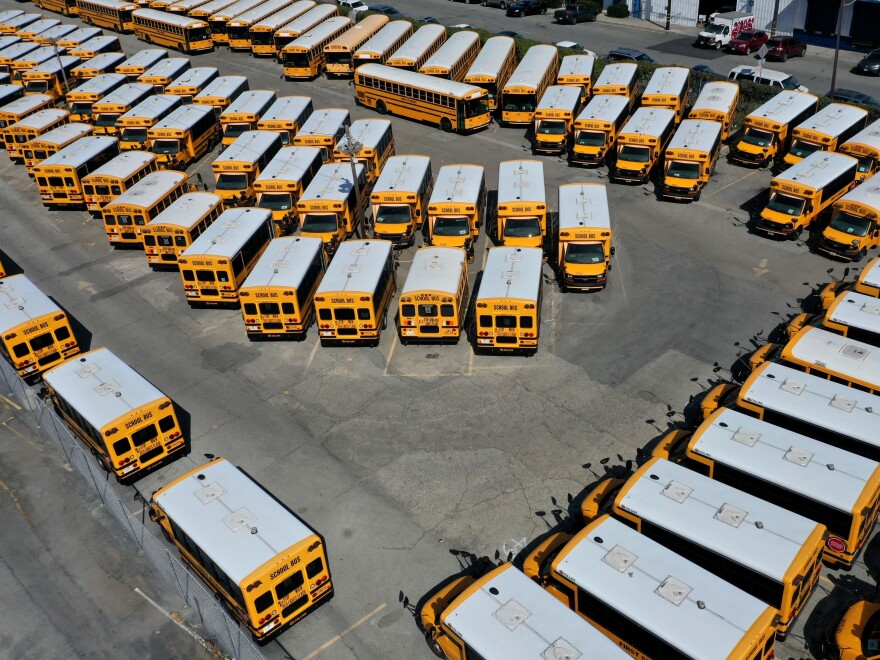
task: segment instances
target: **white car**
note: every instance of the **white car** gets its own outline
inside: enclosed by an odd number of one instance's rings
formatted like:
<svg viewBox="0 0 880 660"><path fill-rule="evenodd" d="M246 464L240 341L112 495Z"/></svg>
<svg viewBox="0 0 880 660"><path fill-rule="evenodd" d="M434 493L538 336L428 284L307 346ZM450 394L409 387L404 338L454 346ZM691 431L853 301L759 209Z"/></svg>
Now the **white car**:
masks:
<svg viewBox="0 0 880 660"><path fill-rule="evenodd" d="M347 7L351 9L351 14L356 14L368 11L368 7L366 3L362 0L337 0L337 5L341 7Z"/></svg>
<svg viewBox="0 0 880 660"><path fill-rule="evenodd" d="M730 70L728 76L728 80L735 81L747 81L771 86L783 90L803 92L809 92L808 88L800 84L794 76L778 71L751 65L740 65Z"/></svg>
<svg viewBox="0 0 880 660"><path fill-rule="evenodd" d="M586 48L581 44L576 42L570 41L561 41L554 44L557 48L564 49L574 49L582 53L582 54L589 55L594 57L598 57L596 53Z"/></svg>
<svg viewBox="0 0 880 660"><path fill-rule="evenodd" d="M473 26L465 23L459 23L461 24L457 24L449 26L450 29L459 29L470 30L477 29Z"/></svg>

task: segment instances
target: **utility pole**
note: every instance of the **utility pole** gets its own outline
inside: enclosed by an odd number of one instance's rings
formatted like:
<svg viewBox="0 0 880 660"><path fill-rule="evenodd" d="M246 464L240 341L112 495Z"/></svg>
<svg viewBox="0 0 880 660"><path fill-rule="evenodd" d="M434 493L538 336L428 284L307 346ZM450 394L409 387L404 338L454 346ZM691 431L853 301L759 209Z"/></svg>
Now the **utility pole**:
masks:
<svg viewBox="0 0 880 660"><path fill-rule="evenodd" d="M59 67L62 78L65 91L65 99L70 90L65 71L56 39L52 39L50 42L53 47L55 57Z"/></svg>
<svg viewBox="0 0 880 660"><path fill-rule="evenodd" d="M350 132L350 126L345 126L345 147L344 152L348 155L351 168L352 180L354 189L357 208L356 212L357 216L355 228L355 233L358 238L366 238L366 230L364 226L364 217L362 212L361 195L357 173L357 164L356 155L363 147L362 143L355 141Z"/></svg>
<svg viewBox="0 0 880 660"><path fill-rule="evenodd" d="M844 4L844 0L839 0L839 6L836 30L836 42L833 63L831 83L829 94L833 94L836 89L836 82L838 62L840 47L841 32Z"/></svg>
<svg viewBox="0 0 880 660"><path fill-rule="evenodd" d="M670 30L671 15L672 5L672 0L667 0L666 5L666 11L665 30Z"/></svg>
<svg viewBox="0 0 880 660"><path fill-rule="evenodd" d="M773 17L771 27L771 38L776 37L777 31L777 26L779 10L779 0L775 0Z"/></svg>

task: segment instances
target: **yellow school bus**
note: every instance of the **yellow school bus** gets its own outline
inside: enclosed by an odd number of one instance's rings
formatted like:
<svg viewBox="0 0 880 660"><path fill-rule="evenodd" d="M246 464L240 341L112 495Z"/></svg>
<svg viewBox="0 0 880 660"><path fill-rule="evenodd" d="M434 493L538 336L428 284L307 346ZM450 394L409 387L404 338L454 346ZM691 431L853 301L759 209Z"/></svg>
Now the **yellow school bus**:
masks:
<svg viewBox="0 0 880 660"><path fill-rule="evenodd" d="M71 121L93 121L93 104L102 99L108 94L123 85L127 81L126 77L120 74L110 73L97 76L84 82L69 92L66 99L71 111Z"/></svg>
<svg viewBox="0 0 880 660"><path fill-rule="evenodd" d="M398 309L398 332L401 343L406 345L412 342L433 343L457 343L464 329L469 295L468 264L467 252L461 248L447 247L425 247L416 251L406 279L401 290Z"/></svg>
<svg viewBox="0 0 880 660"><path fill-rule="evenodd" d="M459 247L466 250L469 262L474 259L474 246L479 234L479 229L485 217L487 194L484 167L476 165L454 165L441 166L427 208L427 244L442 247Z"/></svg>
<svg viewBox="0 0 880 660"><path fill-rule="evenodd" d="M859 183L863 182L874 175L880 168L880 120L877 120L838 147L840 152L854 157L859 160L857 179Z"/></svg>
<svg viewBox="0 0 880 660"><path fill-rule="evenodd" d="M244 76L230 75L217 77L200 92L193 97L193 104L212 107L217 117L236 99L244 92L249 89L248 79Z"/></svg>
<svg viewBox="0 0 880 660"><path fill-rule="evenodd" d="M473 63L466 73L463 79L464 83L482 88L487 91L487 99L490 112L495 112L498 108L498 101L501 90L507 82L516 67L516 47L513 39L505 36L498 36L487 39Z"/></svg>
<svg viewBox="0 0 880 660"><path fill-rule="evenodd" d="M354 53L390 21L383 13L368 16L357 23L351 28L333 40L324 47L325 68L327 76L352 76L355 68Z"/></svg>
<svg viewBox="0 0 880 660"><path fill-rule="evenodd" d="M240 293L243 319L249 340L286 339L303 340L314 319L314 296L326 268L325 255L321 239L305 237L274 238L242 285Z"/></svg>
<svg viewBox="0 0 880 660"><path fill-rule="evenodd" d="M614 164L609 169L609 179L616 182L644 184L648 181L655 165L661 161L664 150L672 137L675 126L675 112L667 108L654 108L640 107L633 114L618 134Z"/></svg>
<svg viewBox="0 0 880 660"><path fill-rule="evenodd" d="M821 327L830 332L876 346L880 346L880 314L876 313L877 304L872 297L850 290L838 294L827 309L814 314L808 313L798 314L791 319L785 329L786 338L792 339L802 328L812 326Z"/></svg>
<svg viewBox="0 0 880 660"><path fill-rule="evenodd" d="M322 346L355 344L379 345L380 332L386 328L388 310L396 289L396 280L393 247L390 241L370 239L343 241L339 246L319 285L314 298L320 341Z"/></svg>
<svg viewBox="0 0 880 660"><path fill-rule="evenodd" d="M854 291L876 298L880 298L880 257L875 257L865 265L852 287ZM827 304L823 305L827 308Z"/></svg>
<svg viewBox="0 0 880 660"><path fill-rule="evenodd" d="M108 162L119 153L117 139L107 136L81 137L58 152L33 166L33 173L39 187L41 200L45 206L82 206L85 201L82 189L82 178ZM83 125L69 124L54 131L76 128Z"/></svg>
<svg viewBox="0 0 880 660"><path fill-rule="evenodd" d="M814 244L817 251L830 257L858 263L864 259L869 249L880 246L880 183L869 181L859 185L834 202L831 219Z"/></svg>
<svg viewBox="0 0 880 660"><path fill-rule="evenodd" d="M21 151L25 143L67 123L69 119L69 113L65 110L52 108L39 111L1 130L8 155L12 160L19 160L23 158Z"/></svg>
<svg viewBox="0 0 880 660"><path fill-rule="evenodd" d="M165 534L177 548L184 561L234 614L260 644L265 644L334 596L324 538L245 472L221 457L189 472L154 492L150 502L150 518L160 524ZM244 535L235 524L230 525L229 512L238 506L243 527L259 521Z"/></svg>
<svg viewBox="0 0 880 660"><path fill-rule="evenodd" d="M555 82L558 70L558 52L555 46L539 45L529 49L501 90L501 121L508 125L526 125L532 122L537 105L545 90Z"/></svg>
<svg viewBox="0 0 880 660"><path fill-rule="evenodd" d="M105 205L121 195L139 181L149 174L158 170L158 163L155 155L147 152L139 151L126 151L114 158L106 164L84 177L82 181L87 210L91 212L100 212Z"/></svg>
<svg viewBox="0 0 880 660"><path fill-rule="evenodd" d="M190 192L182 195L168 206L141 229L141 236L148 264L152 269L177 268L178 256L214 222L224 211L221 197L211 193L197 192Z"/></svg>
<svg viewBox="0 0 880 660"><path fill-rule="evenodd" d="M61 40L68 35L74 32L78 29L78 25L66 24L60 24L35 36L32 41L42 46L47 45L51 45Z"/></svg>
<svg viewBox="0 0 880 660"><path fill-rule="evenodd" d="M39 0L39 2L35 2L34 4L42 9L51 11L66 16L76 16L78 12L78 8L75 0Z"/></svg>
<svg viewBox="0 0 880 660"><path fill-rule="evenodd" d="M60 101L68 91L73 68L79 63L80 59L70 56L62 56L62 57L50 60L33 68L22 72L22 81L26 95L50 96L54 101Z"/></svg>
<svg viewBox="0 0 880 660"><path fill-rule="evenodd" d="M215 306L239 307L239 295L240 287L268 245L275 235L271 214L268 210L247 207L226 210L209 226L177 258L187 303L192 307Z"/></svg>
<svg viewBox="0 0 880 660"><path fill-rule="evenodd" d="M256 194L256 206L272 211L277 237L293 232L298 223L296 204L321 167L322 163L320 150L313 147L283 147L272 159L253 182L253 188Z"/></svg>
<svg viewBox="0 0 880 660"><path fill-rule="evenodd" d="M367 170L367 177L368 185L372 186L380 175L388 160L395 152L395 143L393 135L391 121L383 119L361 119L351 123L347 135L340 139L333 151L333 162L348 162L353 155L355 160L364 164ZM354 154L349 153L349 134L356 149Z"/></svg>
<svg viewBox="0 0 880 660"><path fill-rule="evenodd" d="M718 122L705 120L688 119L682 121L669 143L663 158L664 171L662 184L659 188L659 197L664 198L689 201L698 201L714 170L720 153L722 125Z"/></svg>
<svg viewBox="0 0 880 660"><path fill-rule="evenodd" d="M417 72L445 41L447 36L447 30L444 26L437 24L427 24L422 26L395 52L390 55L386 62L389 67L400 68L414 72Z"/></svg>
<svg viewBox="0 0 880 660"><path fill-rule="evenodd" d="M352 24L348 17L336 16L328 19L286 45L280 52L280 57L283 67L285 80L292 80L296 79L307 80L313 79L323 72L325 65L325 47L348 31Z"/></svg>
<svg viewBox="0 0 880 660"><path fill-rule="evenodd" d="M104 35L101 29L93 27L81 27L75 31L65 35L63 39L57 41L56 44L59 48L63 48L69 51L77 48L86 42L96 37Z"/></svg>
<svg viewBox="0 0 880 660"><path fill-rule="evenodd" d="M641 107L665 107L675 111L675 123L680 122L683 117L689 90L689 69L682 67L661 67L655 70L643 91L640 103Z"/></svg>
<svg viewBox="0 0 880 660"><path fill-rule="evenodd" d="M85 23L123 33L132 32L134 28L132 14L140 6L136 3L119 0L76 0L79 9L78 14L81 20Z"/></svg>
<svg viewBox="0 0 880 660"><path fill-rule="evenodd" d="M49 46L41 46L32 51L9 62L8 66L11 82L18 85L23 85L23 73L47 62L52 61L57 61L56 56L66 54L65 49L58 49L57 54L53 47ZM72 83L75 76L74 69L70 69L70 79Z"/></svg>
<svg viewBox="0 0 880 660"><path fill-rule="evenodd" d="M40 45L34 43L20 41L4 48L0 53L0 73L12 74L13 63L20 59L27 59L30 54L40 49ZM61 55L67 51L59 49ZM5 39L12 38L11 37L0 37Z"/></svg>
<svg viewBox="0 0 880 660"><path fill-rule="evenodd" d="M0 107L0 129L10 126L33 114L42 110L54 108L55 104L54 98L45 94L33 94L18 98L15 100Z"/></svg>
<svg viewBox="0 0 880 660"><path fill-rule="evenodd" d="M119 130L120 149L124 151L131 150L150 150L152 144L148 138L148 130L181 105L181 100L178 96L158 94L147 98L136 106L118 118L116 124Z"/></svg>
<svg viewBox="0 0 880 660"><path fill-rule="evenodd" d="M37 381L42 373L76 354L80 351L66 313L24 275L20 274L0 279L0 299L3 303L0 307L0 351L20 377L30 382Z"/></svg>
<svg viewBox="0 0 880 660"><path fill-rule="evenodd" d="M158 156L160 167L170 169L184 169L210 151L219 141L219 128L214 110L211 106L187 105L179 107L153 126L147 129L147 138L150 142L150 151Z"/></svg>
<svg viewBox="0 0 880 660"><path fill-rule="evenodd" d="M33 41L40 34L60 24L60 20L52 18L44 18L34 22L15 32L15 36L24 41Z"/></svg>
<svg viewBox="0 0 880 660"><path fill-rule="evenodd" d="M755 222L754 229L757 233L773 238L788 238L796 241L806 228L810 228L825 211L831 209L833 203L854 187L858 163L856 159L839 153L819 151L811 154L792 167L773 178L770 184L770 195L767 205Z"/></svg>
<svg viewBox="0 0 880 660"><path fill-rule="evenodd" d="M107 35L101 35L88 40L82 43L77 47L69 49L69 54L85 62L101 54L122 53L118 37ZM117 63L125 59L123 54L123 57L116 59Z"/></svg>
<svg viewBox="0 0 880 660"><path fill-rule="evenodd" d="M837 625L834 638L840 660L864 660L875 657L877 640L880 635L878 628L880 603L873 603L867 600L859 600L845 611Z"/></svg>
<svg viewBox="0 0 880 660"><path fill-rule="evenodd" d="M102 74L115 73L116 66L125 60L125 54L120 52L109 52L107 53L101 53L84 61L72 70L72 77L75 85L79 85L89 79L94 78Z"/></svg>
<svg viewBox="0 0 880 660"><path fill-rule="evenodd" d="M413 26L409 21L397 20L387 24L382 28L370 39L354 52L353 56L355 69L362 64L373 62L385 64L388 58L400 48L413 35Z"/></svg>
<svg viewBox="0 0 880 660"><path fill-rule="evenodd" d="M225 206L250 206L255 200L254 181L275 156L281 147L280 134L266 131L245 131L223 152L212 162L212 170L215 176L215 192L223 198Z"/></svg>
<svg viewBox="0 0 880 660"><path fill-rule="evenodd" d="M89 448L108 472L112 472L121 483L131 483L159 467L188 453L190 441L183 436L173 402L151 383L106 348L98 348L67 361L46 372L43 377L56 410L76 436Z"/></svg>
<svg viewBox="0 0 880 660"><path fill-rule="evenodd" d="M250 30L252 26L262 20L270 17L291 5L294 0L267 0L249 9L236 15L226 23L226 29L228 44L231 51L251 51Z"/></svg>
<svg viewBox="0 0 880 660"><path fill-rule="evenodd" d="M362 227L370 199L369 190L367 186L364 166L358 162L355 167L355 172L358 179L357 186L353 185L351 167L349 163L329 163L322 166L297 202L296 208L301 228L301 235L321 238L328 256L334 253L338 245L351 235L357 227Z"/></svg>
<svg viewBox="0 0 880 660"><path fill-rule="evenodd" d="M572 147L569 157L569 165L599 165L615 152L617 137L628 119L631 105L629 98L622 95L595 95L575 120Z"/></svg>
<svg viewBox="0 0 880 660"><path fill-rule="evenodd" d="M130 82L136 82L139 77L160 61L166 58L168 53L163 49L152 49L143 49L138 51L115 67L115 73L119 73L126 76Z"/></svg>
<svg viewBox="0 0 880 660"><path fill-rule="evenodd" d="M272 50L268 51L268 44L261 50L261 54L267 55L272 54L279 58L284 47L302 35L308 32L327 19L338 15L338 11L336 6L325 4L319 4L303 14L274 31L272 38Z"/></svg>
<svg viewBox="0 0 880 660"><path fill-rule="evenodd" d="M572 183L559 185L558 198L557 246L554 251L560 290L564 291L572 289L586 291L600 290L606 287L611 258L615 252L606 190L604 185L588 183Z"/></svg>
<svg viewBox="0 0 880 660"><path fill-rule="evenodd" d="M796 164L808 156L818 151L832 152L866 127L868 115L867 110L851 105L839 103L831 103L824 108L801 123L794 128L791 146L779 166L786 167Z"/></svg>
<svg viewBox="0 0 880 660"><path fill-rule="evenodd" d="M498 244L541 248L547 233L547 210L543 163L535 160L502 161L499 165L496 217L496 240Z"/></svg>
<svg viewBox="0 0 880 660"><path fill-rule="evenodd" d="M737 144L731 147L730 158L737 163L767 167L782 158L789 149L791 144L793 129L815 113L819 99L811 94L785 90L745 117L743 135Z"/></svg>
<svg viewBox="0 0 880 660"><path fill-rule="evenodd" d="M310 10L316 7L316 3L312 0L300 0L251 25L248 36L251 46L251 51L254 56L276 56L274 36L276 32L291 23Z"/></svg>
<svg viewBox="0 0 880 660"><path fill-rule="evenodd" d="M0 84L0 112L4 112L2 107L24 96L24 91L22 86L9 83Z"/></svg>
<svg viewBox="0 0 880 660"><path fill-rule="evenodd" d="M151 67L137 78L137 82L145 83L153 85L156 94L164 94L166 86L172 83L177 77L190 68L190 62L189 58L179 57L169 57L160 61Z"/></svg>
<svg viewBox="0 0 880 660"><path fill-rule="evenodd" d="M36 165L61 151L81 138L90 135L93 131L93 127L89 124L73 122L65 124L34 138L22 146L20 151L28 174L33 174Z"/></svg>
<svg viewBox="0 0 880 660"><path fill-rule="evenodd" d="M541 322L543 253L540 248L526 247L496 247L489 250L476 298L472 334L475 351L520 352L530 354L537 353Z"/></svg>
<svg viewBox="0 0 880 660"><path fill-rule="evenodd" d="M94 117L95 133L115 135L119 134L120 130L117 124L118 119L146 99L153 95L153 87L143 83L128 83L109 93L100 100L92 103L92 116Z"/></svg>
<svg viewBox="0 0 880 660"><path fill-rule="evenodd" d="M534 114L533 131L533 149L535 153L564 154L568 152L573 132L574 122L584 105L585 99L583 88L579 86L554 85L547 88L540 100Z"/></svg>
<svg viewBox="0 0 880 660"><path fill-rule="evenodd" d="M210 28L210 35L215 45L229 45L229 40L228 25L230 21L239 15L261 4L264 0L237 0L237 1L217 11L206 19Z"/></svg>
<svg viewBox="0 0 880 660"><path fill-rule="evenodd" d="M616 62L607 64L593 85L592 95L606 95L623 96L629 100L631 112L635 104L640 88L638 77L638 66L634 63Z"/></svg>
<svg viewBox="0 0 880 660"><path fill-rule="evenodd" d="M324 108L313 112L300 128L293 139L293 146L313 146L322 150L322 157L325 162L331 160L337 144L344 135L346 127L350 126L351 120L347 110L335 108Z"/></svg>
<svg viewBox="0 0 880 660"><path fill-rule="evenodd" d="M219 118L221 129L223 134L222 145L229 146L239 138L244 132L257 130L257 123L260 118L276 100L275 92L270 90L251 90L243 93L234 100L221 114Z"/></svg>
<svg viewBox="0 0 880 660"><path fill-rule="evenodd" d="M557 75L556 84L561 85L574 86L582 88L586 99L591 96L592 86L592 80L596 57L589 55L570 55L562 58Z"/></svg>
<svg viewBox="0 0 880 660"><path fill-rule="evenodd" d="M417 155L397 155L389 158L372 190L371 199L374 238L389 240L398 248L414 245L416 232L422 227L427 209L427 204L433 188L433 179L430 157Z"/></svg>
<svg viewBox="0 0 880 660"><path fill-rule="evenodd" d="M286 146L292 143L293 139L304 123L313 114L313 106L311 97L299 96L287 96L278 98L266 112L257 121L257 130L280 132L282 144Z"/></svg>
<svg viewBox="0 0 880 660"><path fill-rule="evenodd" d="M179 96L183 104L191 104L195 96L199 94L212 82L219 77L219 70L215 67L191 67L181 74L181 75L165 86L164 93L175 96Z"/></svg>
<svg viewBox="0 0 880 660"><path fill-rule="evenodd" d="M480 51L480 37L476 32L469 30L462 30L452 34L418 70L419 73L456 81L461 81Z"/></svg>
<svg viewBox="0 0 880 660"><path fill-rule="evenodd" d="M34 13L32 14L21 13L16 16L0 21L0 35L12 34L25 27L41 19L43 17L39 14Z"/></svg>
<svg viewBox="0 0 880 660"><path fill-rule="evenodd" d="M214 47L210 28L206 22L187 17L151 9L139 9L133 12L134 31L137 38L147 43L176 49L183 53L196 53L212 51Z"/></svg>
<svg viewBox="0 0 880 660"><path fill-rule="evenodd" d="M726 140L732 131L739 97L739 84L730 82L711 82L704 85L688 114L689 119L702 119L719 122L722 126L721 137L722 141Z"/></svg>
<svg viewBox="0 0 880 660"><path fill-rule="evenodd" d="M149 174L117 197L103 206L101 213L108 240L114 247L122 245L135 246L142 246L141 229L182 195L189 191L188 178L185 173L173 171L156 171Z"/></svg>

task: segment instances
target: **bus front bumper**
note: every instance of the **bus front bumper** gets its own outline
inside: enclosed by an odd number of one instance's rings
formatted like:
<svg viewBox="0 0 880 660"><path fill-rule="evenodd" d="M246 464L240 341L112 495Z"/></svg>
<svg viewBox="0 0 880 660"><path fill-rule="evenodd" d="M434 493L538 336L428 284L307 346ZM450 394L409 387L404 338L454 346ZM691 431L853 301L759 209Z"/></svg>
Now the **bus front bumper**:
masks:
<svg viewBox="0 0 880 660"><path fill-rule="evenodd" d="M562 272L562 284L567 288L581 290L599 290L604 289L607 283L607 271L603 271L600 275L582 275L570 273L564 270Z"/></svg>
<svg viewBox="0 0 880 660"><path fill-rule="evenodd" d="M627 183L645 184L649 180L650 166L644 167L638 170L634 169L621 168L615 165L609 172L609 176L613 181Z"/></svg>
<svg viewBox="0 0 880 660"><path fill-rule="evenodd" d="M557 141L547 141L536 138L534 145L534 149L536 153L558 154L565 153L567 144L565 140Z"/></svg>
<svg viewBox="0 0 880 660"><path fill-rule="evenodd" d="M660 186L659 192L661 197L678 200L695 201L701 192L701 187L699 183L687 187L675 186L665 183Z"/></svg>
<svg viewBox="0 0 880 660"><path fill-rule="evenodd" d="M762 151L756 152L746 151L735 146L730 149L729 158L736 162L748 165L753 165L757 166L763 164L766 160L771 160L776 155L771 152L766 152Z"/></svg>
<svg viewBox="0 0 880 660"><path fill-rule="evenodd" d="M581 152L574 150L570 154L569 158L571 163L595 166L601 165L605 160L606 153L605 150L593 153L591 152Z"/></svg>
<svg viewBox="0 0 880 660"><path fill-rule="evenodd" d="M395 248L403 248L413 246L415 242L415 233L403 232L397 232L393 231L385 232L381 230L376 230L374 224L374 238L391 241Z"/></svg>
<svg viewBox="0 0 880 660"><path fill-rule="evenodd" d="M815 246L817 251L829 257L847 261L853 261L858 257L861 250L861 243L857 241L855 245L834 240L823 234L818 239Z"/></svg>

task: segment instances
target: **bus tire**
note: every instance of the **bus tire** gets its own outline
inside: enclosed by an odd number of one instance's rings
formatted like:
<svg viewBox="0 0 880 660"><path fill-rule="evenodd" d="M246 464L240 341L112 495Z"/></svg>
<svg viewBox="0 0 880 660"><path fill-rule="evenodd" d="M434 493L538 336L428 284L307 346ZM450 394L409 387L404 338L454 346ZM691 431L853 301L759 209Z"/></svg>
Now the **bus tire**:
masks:
<svg viewBox="0 0 880 660"><path fill-rule="evenodd" d="M387 326L387 310L383 316L383 319L382 323L381 330L386 330Z"/></svg>
<svg viewBox="0 0 880 660"><path fill-rule="evenodd" d="M803 226L801 226L791 233L789 237L791 241L796 241L800 239L803 233Z"/></svg>
<svg viewBox="0 0 880 660"><path fill-rule="evenodd" d="M443 658L445 657L445 655L442 648L436 640L432 638L430 633L426 631L425 634L426 641L431 651L436 657Z"/></svg>
<svg viewBox="0 0 880 660"><path fill-rule="evenodd" d="M378 113L382 115L384 115L388 113L387 108L385 102L381 100L379 100L376 104L375 108Z"/></svg>
<svg viewBox="0 0 880 660"><path fill-rule="evenodd" d="M441 119L440 125L440 129L445 132L449 133L453 131L452 122L447 118L445 117Z"/></svg>
<svg viewBox="0 0 880 660"><path fill-rule="evenodd" d="M853 263L860 263L865 257L867 253L867 248L863 248L856 256L853 260Z"/></svg>

